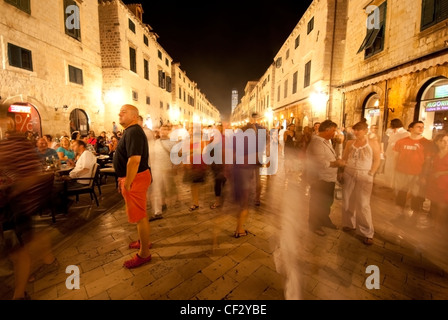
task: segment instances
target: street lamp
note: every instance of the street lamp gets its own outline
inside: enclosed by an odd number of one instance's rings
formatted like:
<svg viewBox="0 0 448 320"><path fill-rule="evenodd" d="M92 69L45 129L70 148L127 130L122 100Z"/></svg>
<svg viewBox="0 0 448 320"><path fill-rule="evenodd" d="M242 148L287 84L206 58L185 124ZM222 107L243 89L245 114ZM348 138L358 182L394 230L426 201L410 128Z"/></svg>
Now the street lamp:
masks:
<svg viewBox="0 0 448 320"><path fill-rule="evenodd" d="M311 114L314 122L313 111L313 110L318 114L322 114L326 110L327 104L329 97L325 92L320 91L316 91L311 94L309 100L310 98L311 106Z"/></svg>
<svg viewBox="0 0 448 320"><path fill-rule="evenodd" d="M267 120L268 124L268 128L269 130L273 121L273 110L270 108L269 107L265 113L265 117Z"/></svg>

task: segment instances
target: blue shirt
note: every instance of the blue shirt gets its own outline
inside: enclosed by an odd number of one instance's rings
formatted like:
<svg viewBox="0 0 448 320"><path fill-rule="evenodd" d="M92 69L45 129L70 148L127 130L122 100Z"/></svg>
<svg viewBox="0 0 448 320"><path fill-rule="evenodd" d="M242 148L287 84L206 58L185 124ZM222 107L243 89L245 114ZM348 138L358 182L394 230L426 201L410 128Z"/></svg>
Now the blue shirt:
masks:
<svg viewBox="0 0 448 320"><path fill-rule="evenodd" d="M66 157L67 155L67 158L73 160L75 157L75 155L74 151L70 151L65 149L66 148L60 147L55 151L58 152L63 152Z"/></svg>

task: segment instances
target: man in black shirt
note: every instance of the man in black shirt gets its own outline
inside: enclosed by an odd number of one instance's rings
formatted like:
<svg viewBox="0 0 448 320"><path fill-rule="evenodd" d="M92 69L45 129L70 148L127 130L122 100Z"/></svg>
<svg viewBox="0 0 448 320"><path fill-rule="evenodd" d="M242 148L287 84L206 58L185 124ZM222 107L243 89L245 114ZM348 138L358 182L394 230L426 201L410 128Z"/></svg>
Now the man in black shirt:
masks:
<svg viewBox="0 0 448 320"><path fill-rule="evenodd" d="M123 105L119 114L119 123L123 126L125 130L123 135L119 142L113 158L114 166L119 182L119 189L126 203L126 211L129 223L136 223L139 239L129 244L129 248L139 250L135 257L124 262L124 266L129 269L138 267L150 261L151 257L149 249L150 245L149 235L150 233L150 227L146 212L146 196L147 190L151 183L151 176L148 164L148 143L144 132L138 123L138 117L139 113L137 107L130 105Z"/></svg>

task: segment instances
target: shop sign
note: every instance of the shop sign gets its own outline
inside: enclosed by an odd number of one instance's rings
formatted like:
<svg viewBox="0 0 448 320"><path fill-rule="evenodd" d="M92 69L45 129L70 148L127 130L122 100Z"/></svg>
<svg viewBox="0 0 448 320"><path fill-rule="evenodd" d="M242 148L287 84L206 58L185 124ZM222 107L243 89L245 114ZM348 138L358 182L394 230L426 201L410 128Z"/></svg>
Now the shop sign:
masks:
<svg viewBox="0 0 448 320"><path fill-rule="evenodd" d="M29 106L15 105L11 105L8 110L8 112L15 113L25 113L30 114L31 112L31 107Z"/></svg>
<svg viewBox="0 0 448 320"><path fill-rule="evenodd" d="M436 101L427 103L425 107L426 112L431 112L444 111L448 111L448 100L442 100L440 101Z"/></svg>

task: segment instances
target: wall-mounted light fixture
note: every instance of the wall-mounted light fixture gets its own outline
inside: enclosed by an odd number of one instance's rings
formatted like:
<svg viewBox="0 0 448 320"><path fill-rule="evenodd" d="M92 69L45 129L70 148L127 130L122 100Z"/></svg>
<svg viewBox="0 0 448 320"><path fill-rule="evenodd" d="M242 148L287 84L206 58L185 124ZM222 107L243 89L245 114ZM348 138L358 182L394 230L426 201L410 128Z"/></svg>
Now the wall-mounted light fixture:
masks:
<svg viewBox="0 0 448 320"><path fill-rule="evenodd" d="M64 109L68 109L68 106L66 105L63 106Z"/></svg>
<svg viewBox="0 0 448 320"><path fill-rule="evenodd" d="M58 107L54 107L55 112L58 111Z"/></svg>
<svg viewBox="0 0 448 320"><path fill-rule="evenodd" d="M393 113L395 112L395 108L388 108L388 112L389 111Z"/></svg>

